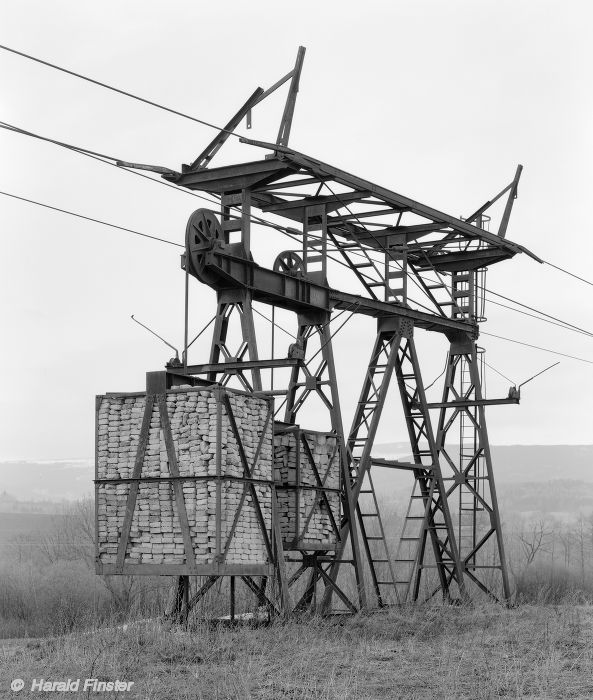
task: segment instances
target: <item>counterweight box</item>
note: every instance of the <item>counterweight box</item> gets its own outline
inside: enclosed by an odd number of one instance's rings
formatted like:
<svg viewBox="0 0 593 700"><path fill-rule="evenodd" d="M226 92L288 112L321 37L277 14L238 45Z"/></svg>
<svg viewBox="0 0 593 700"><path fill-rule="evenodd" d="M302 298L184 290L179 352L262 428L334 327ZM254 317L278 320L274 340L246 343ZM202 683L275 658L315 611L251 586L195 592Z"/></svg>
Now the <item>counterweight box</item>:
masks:
<svg viewBox="0 0 593 700"><path fill-rule="evenodd" d="M273 401L216 386L198 388L186 386L154 393L110 394L96 397L96 566L98 574L162 574L166 575L207 574L267 575L272 572Z"/></svg>
<svg viewBox="0 0 593 700"><path fill-rule="evenodd" d="M339 443L335 434L301 429L299 426L276 422L274 430L274 479L276 486L279 520L284 550L330 550L336 548L339 541L341 510L341 499L340 495L341 479Z"/></svg>

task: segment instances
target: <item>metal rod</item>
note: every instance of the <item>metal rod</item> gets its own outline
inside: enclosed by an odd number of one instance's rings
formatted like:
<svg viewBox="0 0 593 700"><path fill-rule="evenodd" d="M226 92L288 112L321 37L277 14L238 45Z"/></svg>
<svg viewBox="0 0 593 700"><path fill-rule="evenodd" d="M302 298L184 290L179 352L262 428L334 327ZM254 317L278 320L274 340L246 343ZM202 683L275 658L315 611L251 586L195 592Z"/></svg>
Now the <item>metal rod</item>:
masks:
<svg viewBox="0 0 593 700"><path fill-rule="evenodd" d="M188 349L207 329L214 321L216 317L216 315L214 315L210 320L202 329L193 339L188 345Z"/></svg>
<svg viewBox="0 0 593 700"><path fill-rule="evenodd" d="M275 306L272 306L272 325L271 348L271 359L274 360L275 342ZM271 371L271 383L270 388L272 392L274 389L274 369L272 366Z"/></svg>
<svg viewBox="0 0 593 700"><path fill-rule="evenodd" d="M132 313L131 318L132 320L144 328L159 339L169 347L173 349L176 354L176 358L179 359L179 354L177 349L154 331L150 328L136 319Z"/></svg>
<svg viewBox="0 0 593 700"><path fill-rule="evenodd" d="M188 362L187 358L188 350L188 326L189 318L188 320L189 312L189 277L188 264L186 259L185 270L185 287L184 310L184 340L183 363L184 372L187 373L187 366Z"/></svg>
<svg viewBox="0 0 593 700"><path fill-rule="evenodd" d="M544 369L523 382L518 386L519 389L526 384L550 369L561 363L559 361L549 366Z"/></svg>

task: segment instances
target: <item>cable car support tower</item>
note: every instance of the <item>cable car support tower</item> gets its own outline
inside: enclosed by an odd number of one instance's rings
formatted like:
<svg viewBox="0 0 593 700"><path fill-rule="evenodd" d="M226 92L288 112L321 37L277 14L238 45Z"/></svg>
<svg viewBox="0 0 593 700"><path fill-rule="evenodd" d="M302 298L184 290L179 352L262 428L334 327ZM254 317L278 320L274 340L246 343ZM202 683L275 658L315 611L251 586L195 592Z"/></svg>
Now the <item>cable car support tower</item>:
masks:
<svg viewBox="0 0 593 700"><path fill-rule="evenodd" d="M179 172L166 172L163 177L177 186L209 195L220 203L215 209L198 209L189 219L182 265L186 276L186 335L182 361L168 364L167 371L178 378L204 377L213 382L238 382L243 390L276 397L283 430L297 424L314 395L327 408L332 432L337 438L341 477L341 520L335 523L337 544L333 550L277 541L280 585L291 592L290 610L330 611L334 603L349 610L442 596L447 600L461 600L481 592L497 599L509 599L510 592L485 414L486 406L518 402L518 396L490 400L484 396L481 370L482 350L477 344L483 313L484 269L521 253L537 257L505 236L522 169L520 165L511 183L466 219L449 215L288 147L304 52L301 46L294 69L266 92L258 89L203 152ZM340 383L334 363L332 318L345 313L374 318L376 333L353 418L344 425L338 390ZM289 91L276 143L239 139L265 154L254 161L214 167L211 161L231 133L259 102L288 81ZM209 362L200 365L188 363L189 287L191 277L217 291L217 303ZM397 547L383 517L372 477L377 469L405 470L411 476L411 493ZM261 359L254 319L254 302L295 313L296 338L284 357ZM374 458L372 448L387 405L393 402L390 384L399 396L410 447L408 460ZM432 403L427 399L416 342L418 332L444 335L449 347L440 402ZM287 235L295 242L290 250L280 250L272 267L259 266L252 256L254 235L265 236L270 247ZM488 209L499 199L505 207L497 232L487 231ZM330 265L339 266L354 288L348 291L331 286ZM231 344L230 327L236 323L239 330L239 346ZM282 386L277 376L283 368L290 376ZM261 580L260 593L273 584ZM268 374L276 379L264 386Z"/></svg>

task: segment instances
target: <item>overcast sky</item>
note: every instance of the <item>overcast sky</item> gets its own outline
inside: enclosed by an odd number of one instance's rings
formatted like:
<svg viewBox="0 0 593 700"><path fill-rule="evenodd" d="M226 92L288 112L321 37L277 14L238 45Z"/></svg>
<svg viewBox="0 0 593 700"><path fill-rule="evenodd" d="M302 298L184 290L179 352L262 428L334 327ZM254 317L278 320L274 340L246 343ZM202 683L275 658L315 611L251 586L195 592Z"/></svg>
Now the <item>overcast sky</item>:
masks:
<svg viewBox="0 0 593 700"><path fill-rule="evenodd" d="M56 2L19 0L0 4L0 42L209 121L222 124L258 85L267 88L292 67L299 44L307 48L291 140L293 147L457 216L466 216L511 180L518 162L525 168L507 236L545 259L592 279L593 232L589 213L593 175L592 11L590 2L503 1L277 2ZM3 375L0 397L0 459L54 459L93 456L94 395L108 391L142 390L145 371L160 368L172 352L130 321L132 312L179 346L183 338L183 283L178 249L1 196ZM209 129L0 50L0 121L124 159L178 168L196 156L214 134ZM182 243L187 219L200 201L54 146L1 131L0 189ZM591 443L593 365L559 357L562 364L525 388L522 406L494 407L488 413L492 443ZM488 287L591 330L593 289L520 255L489 271ZM593 360L593 340L491 305L483 330ZM335 340L345 422L348 426L374 335L370 322L354 319ZM554 355L482 336L489 363L518 383L557 359ZM284 99L284 91L256 108L251 137L274 141ZM418 331L427 384L441 370L447 346L439 336ZM194 282L191 328L199 329L214 313L214 294ZM230 142L217 160L224 163L261 157L261 152ZM506 395L509 383L492 373L488 378L489 397ZM379 441L404 440L396 418L379 433ZM254 253L276 245L284 247L270 231L261 234ZM208 341L196 348L192 361L207 361Z"/></svg>

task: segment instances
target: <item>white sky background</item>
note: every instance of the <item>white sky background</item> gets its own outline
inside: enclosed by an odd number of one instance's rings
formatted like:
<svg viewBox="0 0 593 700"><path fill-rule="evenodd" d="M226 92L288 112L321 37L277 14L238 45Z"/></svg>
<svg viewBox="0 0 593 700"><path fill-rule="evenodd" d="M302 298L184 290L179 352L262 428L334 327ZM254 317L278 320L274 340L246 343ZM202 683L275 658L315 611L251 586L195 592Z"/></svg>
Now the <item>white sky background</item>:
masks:
<svg viewBox="0 0 593 700"><path fill-rule="evenodd" d="M308 47L290 143L295 148L454 215L466 216L510 182L519 161L525 167L507 236L544 258L590 279L593 242L589 212L593 175L592 12L590 2L501 1L473 2L226 2L20 2L0 5L0 42L214 123L223 124L257 86L268 87L292 68L298 44ZM160 368L172 353L128 319L132 312L179 346L183 331L183 280L177 249L0 196L2 256L2 391L0 395L0 459L92 457L95 393L143 389L145 371ZM213 137L214 131L0 50L0 119L48 136L128 160L178 167L192 160ZM201 201L56 147L0 131L0 189L183 243L186 220ZM559 358L562 364L526 387L522 406L496 407L488 411L491 443L590 443L593 366L483 336L488 361L517 383ZM488 287L582 326L593 329L592 289L521 255L490 270ZM490 305L484 330L593 360L593 340ZM349 424L373 340L373 323L358 319L347 324L335 341L345 425ZM274 141L285 97L285 90L256 108L253 131L237 130L254 138ZM427 384L441 370L446 346L444 339L418 331ZM193 281L191 328L199 329L214 313L214 293ZM256 159L264 154L230 140L214 163ZM258 260L289 246L270 231L259 233L254 253ZM405 440L399 422L386 422L378 435L380 442ZM489 396L505 396L509 383L490 373ZM207 340L189 360L207 361ZM277 336L278 351L290 341ZM265 341L259 356L269 355Z"/></svg>

